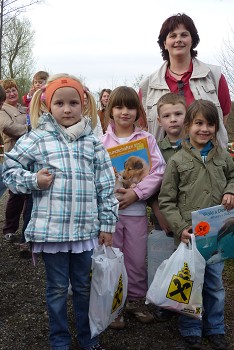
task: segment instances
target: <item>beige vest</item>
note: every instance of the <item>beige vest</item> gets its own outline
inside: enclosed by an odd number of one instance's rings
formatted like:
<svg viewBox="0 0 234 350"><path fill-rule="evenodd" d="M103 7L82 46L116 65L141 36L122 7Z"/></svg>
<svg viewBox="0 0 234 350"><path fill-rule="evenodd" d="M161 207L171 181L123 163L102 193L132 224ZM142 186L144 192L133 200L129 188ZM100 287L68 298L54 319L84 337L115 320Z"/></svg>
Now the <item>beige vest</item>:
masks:
<svg viewBox="0 0 234 350"><path fill-rule="evenodd" d="M206 64L196 59L193 59L193 71L190 80L190 88L195 99L203 99L211 101L215 104L218 110L220 123L220 129L217 135L218 142L222 147L227 148L228 138L226 129L223 122L223 115L217 93L219 82L221 75L221 67ZM140 83L140 86L142 94L142 102L146 112L149 132L153 134L157 141L162 140L164 136L164 132L161 126L158 125L157 118L157 103L160 97L166 93L170 92L169 88L165 80L165 76L168 63L167 61L161 67L161 68L152 74Z"/></svg>
<svg viewBox="0 0 234 350"><path fill-rule="evenodd" d="M27 130L26 121L26 107L22 107L21 105L18 105L17 108L6 103L4 103L1 111L0 112L0 131L2 135L4 143L4 148L5 152L9 152L14 146L16 142L21 136L25 134Z"/></svg>

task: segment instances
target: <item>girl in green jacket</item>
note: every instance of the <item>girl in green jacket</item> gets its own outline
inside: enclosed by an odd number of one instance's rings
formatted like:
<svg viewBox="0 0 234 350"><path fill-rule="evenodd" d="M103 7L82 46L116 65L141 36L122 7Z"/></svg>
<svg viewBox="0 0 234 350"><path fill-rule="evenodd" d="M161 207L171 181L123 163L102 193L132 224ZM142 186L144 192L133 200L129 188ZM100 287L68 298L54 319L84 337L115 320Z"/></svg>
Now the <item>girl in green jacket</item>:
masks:
<svg viewBox="0 0 234 350"><path fill-rule="evenodd" d="M217 108L212 102L204 100L196 100L188 108L184 122L184 130L188 138L182 142L182 148L173 156L169 160L166 168L159 197L159 206L162 213L167 220L173 232L177 243L181 242L188 243L192 227L191 224L191 212L196 210L221 204L228 210L234 208L234 163L230 155L225 149L221 149L217 143L217 133L219 129L219 120ZM206 265L203 289L203 297L204 313L202 321L184 316L180 316L179 321L179 328L188 349L202 349L202 336L206 336L209 340L213 349L227 349L227 344L224 335L225 334L224 319L224 299L225 293L222 281L223 262Z"/></svg>

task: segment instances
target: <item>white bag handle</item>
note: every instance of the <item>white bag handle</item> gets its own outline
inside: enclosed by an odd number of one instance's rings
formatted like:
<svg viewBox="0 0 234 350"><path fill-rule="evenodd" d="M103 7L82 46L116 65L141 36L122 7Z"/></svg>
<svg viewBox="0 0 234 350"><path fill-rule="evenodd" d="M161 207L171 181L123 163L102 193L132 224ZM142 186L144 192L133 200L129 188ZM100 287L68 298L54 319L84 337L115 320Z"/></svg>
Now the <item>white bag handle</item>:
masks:
<svg viewBox="0 0 234 350"><path fill-rule="evenodd" d="M102 244L102 248L105 255L108 259L114 259L118 257L117 253L117 249L119 252L119 249L111 247L112 246L105 246L105 244Z"/></svg>

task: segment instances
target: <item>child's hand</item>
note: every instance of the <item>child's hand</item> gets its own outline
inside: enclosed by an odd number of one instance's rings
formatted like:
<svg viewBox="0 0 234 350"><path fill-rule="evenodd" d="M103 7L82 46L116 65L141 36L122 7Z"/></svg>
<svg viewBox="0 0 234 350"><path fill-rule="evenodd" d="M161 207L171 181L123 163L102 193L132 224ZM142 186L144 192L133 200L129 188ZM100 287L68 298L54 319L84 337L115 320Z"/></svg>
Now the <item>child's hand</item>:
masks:
<svg viewBox="0 0 234 350"><path fill-rule="evenodd" d="M50 186L54 178L54 175L50 174L48 170L44 168L37 172L37 182L40 189L48 189Z"/></svg>
<svg viewBox="0 0 234 350"><path fill-rule="evenodd" d="M99 237L99 243L100 245L105 244L105 246L112 246L112 234L104 232L101 231Z"/></svg>
<svg viewBox="0 0 234 350"><path fill-rule="evenodd" d="M181 236L181 241L184 243L189 243L190 237L191 239L191 234L192 226L191 226L187 228L182 231Z"/></svg>
<svg viewBox="0 0 234 350"><path fill-rule="evenodd" d="M31 98L32 97L35 91L34 87L32 86L28 94Z"/></svg>
<svg viewBox="0 0 234 350"><path fill-rule="evenodd" d="M118 198L119 202L119 209L124 209L128 207L131 204L137 201L138 200L138 196L137 195L134 191L133 189L129 188L130 189L121 188L116 190L117 193L121 193L122 194L121 198Z"/></svg>
<svg viewBox="0 0 234 350"><path fill-rule="evenodd" d="M155 215L162 230L166 232L164 233L168 233L171 232L170 226L169 225L167 221L163 215L162 216L161 212L158 212L157 215Z"/></svg>
<svg viewBox="0 0 234 350"><path fill-rule="evenodd" d="M171 232L170 226L169 225L167 221L160 211L159 208L158 199L157 199L152 202L152 208L153 212L156 217L161 228L163 230L167 233Z"/></svg>
<svg viewBox="0 0 234 350"><path fill-rule="evenodd" d="M232 194L231 194L228 193L224 195L222 199L222 203L221 203L225 208L226 210L230 210L234 208L234 195Z"/></svg>

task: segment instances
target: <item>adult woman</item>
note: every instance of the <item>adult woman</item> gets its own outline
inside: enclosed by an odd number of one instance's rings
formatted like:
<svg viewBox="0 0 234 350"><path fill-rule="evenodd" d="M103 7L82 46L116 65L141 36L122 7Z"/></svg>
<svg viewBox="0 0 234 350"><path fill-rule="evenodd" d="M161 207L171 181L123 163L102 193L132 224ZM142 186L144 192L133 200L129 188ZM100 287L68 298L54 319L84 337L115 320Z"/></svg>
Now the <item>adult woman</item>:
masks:
<svg viewBox="0 0 234 350"><path fill-rule="evenodd" d="M26 108L21 106L18 102L19 97L18 94L18 88L16 82L12 79L6 79L8 80L3 80L1 84L5 91L6 95L6 100L4 103L0 112L0 130L2 134L3 138L4 146L4 151L8 152L11 150L18 139L27 132L28 128L26 124ZM23 195L15 194L9 191L9 196L6 207L5 216L5 222L3 228L3 232L5 239L9 242L13 242L15 239L15 234L19 226L19 222L22 210L24 206L25 200L27 196Z"/></svg>
<svg viewBox="0 0 234 350"><path fill-rule="evenodd" d="M98 110L98 115L100 119L103 131L104 134L105 130L106 132L107 126L105 122L105 111L109 98L110 95L112 91L111 89L107 89L105 88L101 90L99 101L100 99L100 108Z"/></svg>
<svg viewBox="0 0 234 350"><path fill-rule="evenodd" d="M218 109L220 121L220 130L218 134L219 143L224 147L226 147L228 139L226 130L224 126L231 108L231 100L227 84L225 79L221 72L220 67L204 63L196 59L197 53L195 49L200 40L197 30L192 19L185 14L178 14L168 18L162 25L158 39L158 43L165 63L159 69L144 80L140 85L140 92L142 96L142 102L146 111L149 131L155 136L157 140L162 139L163 135L163 131L157 123L157 118L156 105L159 98L164 94L171 91L185 96L185 97L188 106L196 99L204 99L212 101Z"/></svg>
<svg viewBox="0 0 234 350"><path fill-rule="evenodd" d="M2 177L2 165L4 158L4 146L3 139L0 133L0 198L4 193L6 189L6 187L3 182ZM4 102L6 99L6 95L5 91L1 85L0 86L0 111L2 107Z"/></svg>

